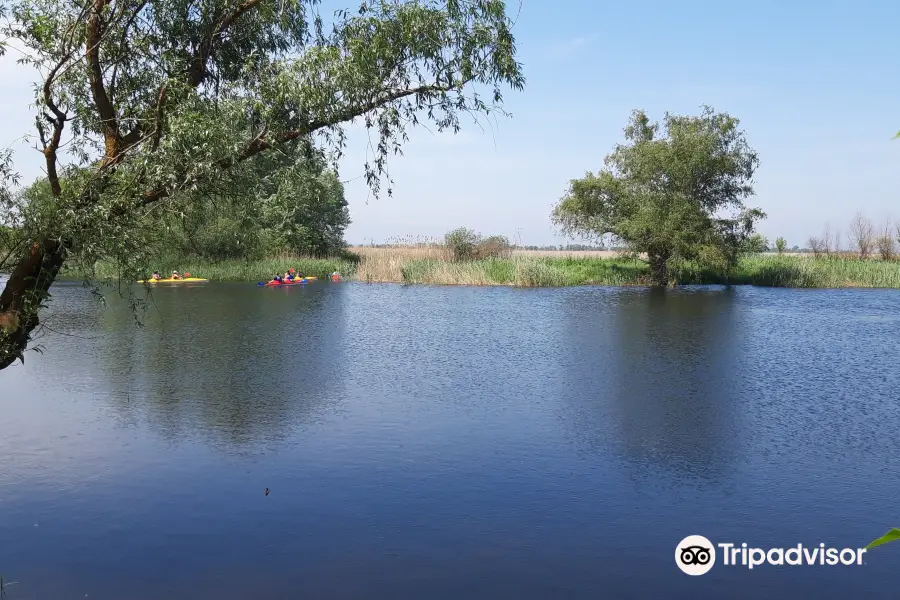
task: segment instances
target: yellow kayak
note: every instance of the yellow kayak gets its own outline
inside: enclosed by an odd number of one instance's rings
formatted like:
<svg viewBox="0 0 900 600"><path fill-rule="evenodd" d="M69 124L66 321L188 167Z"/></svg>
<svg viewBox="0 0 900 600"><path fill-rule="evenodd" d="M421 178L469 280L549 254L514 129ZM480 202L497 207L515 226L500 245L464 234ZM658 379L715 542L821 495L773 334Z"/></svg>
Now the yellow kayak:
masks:
<svg viewBox="0 0 900 600"><path fill-rule="evenodd" d="M168 278L144 280L140 280L136 283L161 283L204 282L208 281L208 279L202 278L189 277L187 278L182 278L178 279Z"/></svg>

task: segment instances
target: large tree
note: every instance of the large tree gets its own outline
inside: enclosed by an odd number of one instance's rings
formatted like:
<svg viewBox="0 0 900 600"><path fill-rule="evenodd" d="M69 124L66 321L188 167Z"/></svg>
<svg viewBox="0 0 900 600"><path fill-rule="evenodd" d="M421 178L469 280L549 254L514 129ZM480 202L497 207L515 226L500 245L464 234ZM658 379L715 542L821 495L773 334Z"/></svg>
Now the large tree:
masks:
<svg viewBox="0 0 900 600"><path fill-rule="evenodd" d="M666 115L663 124L651 123L643 111L635 111L625 131L626 143L618 145L605 159L605 168L596 174L588 172L584 178L571 181L569 189L553 210L552 220L569 235L608 236L647 256L653 285L673 284L674 266L691 259L713 267L727 267L734 264L753 231L755 221L765 216L761 211L744 207L744 199L753 195L752 178L758 163L758 156L749 146L736 118L705 107L699 116Z"/></svg>
<svg viewBox="0 0 900 600"><path fill-rule="evenodd" d="M236 190L230 195L221 194L214 197L189 199L183 202L185 210L176 214L151 215L146 226L163 233L155 246L148 246L150 262L164 255L198 256L210 260L237 258L253 259L284 252L331 257L345 248L343 235L350 218L343 185L336 174L318 153L289 156L282 153L260 155L254 162L255 178L247 183L247 189Z"/></svg>
<svg viewBox="0 0 900 600"><path fill-rule="evenodd" d="M373 156L365 165L368 182L377 193L390 154L400 150L408 128L427 118L441 129L458 129L461 113L486 113L500 105L502 86L521 89L524 82L503 0L383 0L362 3L357 13L337 12L327 22L318 13L316 0L13 0L7 34L41 75L36 90L38 144L44 158L55 211L38 219L24 219L15 207L8 207L3 220L19 220L25 251L16 259L0 300L0 369L22 357L52 283L68 256L121 260L123 277L136 267L127 258L143 246L140 223L149 211L180 212L178 204L244 186L254 175L253 162L261 156L291 148L323 148L338 157L345 141L343 125L360 116L375 135ZM62 163L64 144L75 164Z"/></svg>

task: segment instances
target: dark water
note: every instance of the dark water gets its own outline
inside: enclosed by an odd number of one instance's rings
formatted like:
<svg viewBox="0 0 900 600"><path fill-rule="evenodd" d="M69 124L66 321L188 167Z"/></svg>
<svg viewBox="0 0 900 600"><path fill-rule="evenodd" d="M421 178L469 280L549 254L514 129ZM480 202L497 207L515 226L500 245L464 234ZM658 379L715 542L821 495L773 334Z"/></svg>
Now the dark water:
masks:
<svg viewBox="0 0 900 600"><path fill-rule="evenodd" d="M301 290L222 285L159 289L142 330L121 302L100 310L78 285L57 289L41 355L29 353L26 365L0 372L0 576L19 583L6 589L9 599L466 598L893 598L900 583L900 542L869 553L862 567L716 567L704 577L684 576L674 563L675 546L688 534L762 547L817 546L860 547L900 523L900 293L885 291L818 291L714 288L658 293L613 289L523 290L315 284Z"/></svg>

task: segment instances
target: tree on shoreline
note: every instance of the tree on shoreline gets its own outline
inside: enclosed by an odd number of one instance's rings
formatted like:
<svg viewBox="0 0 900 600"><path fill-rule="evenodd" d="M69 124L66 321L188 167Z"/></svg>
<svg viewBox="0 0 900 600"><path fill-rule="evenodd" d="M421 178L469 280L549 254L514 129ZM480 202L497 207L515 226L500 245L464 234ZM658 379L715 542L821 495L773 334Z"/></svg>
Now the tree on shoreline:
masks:
<svg viewBox="0 0 900 600"><path fill-rule="evenodd" d="M165 232L159 240L155 258L171 251L176 256L196 256L204 260L241 259L259 259L284 252L313 256L333 256L345 248L344 231L351 220L342 182L321 156L288 156L280 153L260 156L255 165L257 172L253 179L247 182L248 187L233 194L184 202L186 210L178 215L163 215L148 222L147 226Z"/></svg>
<svg viewBox="0 0 900 600"><path fill-rule="evenodd" d="M136 265L140 257L151 263L161 258L192 257L207 261L230 259L259 259L276 254L290 253L314 256L331 256L345 249L343 234L351 220L342 182L320 155L288 155L283 148L279 154L260 155L254 162L254 176L246 181L246 189L220 189L215 196L194 198L189 191L186 198L179 199L180 213L158 211L146 214L139 227L146 232L143 256L131 256ZM19 204L24 213L53 209L54 200L47 178L41 178L22 190ZM68 263L78 262L78 255L70 255ZM0 231L0 252L3 247L4 232ZM145 264L146 272L152 270L150 264Z"/></svg>
<svg viewBox="0 0 900 600"><path fill-rule="evenodd" d="M124 278L134 276L148 233L138 226L149 212L181 213L185 203L241 189L254 179L254 162L267 154L328 151L336 161L345 145L344 125L360 117L374 135L374 155L365 165L367 182L378 194L389 154L400 153L409 128L427 119L440 130L458 130L460 114L486 114L500 108L502 85L521 90L525 84L502 0L417 0L364 2L356 15L340 10L328 26L317 11L318 0L170 0L153 3L142 0L19 0L12 3L5 34L23 48L24 62L38 70L42 79L35 88L37 143L44 156L53 210L32 219L4 195L0 222L14 220L22 234L21 251L10 260L11 274L0 297L0 369L23 357L50 287L66 260L75 256L86 264L101 258L116 261ZM62 163L63 144L75 158L74 164Z"/></svg>
<svg viewBox="0 0 900 600"><path fill-rule="evenodd" d="M638 253L646 253L653 285L665 286L674 283L675 266L686 261L695 261L710 268L727 269L734 265L753 234L755 222L765 216L759 209L745 208L743 200L753 195L752 178L758 163L757 154L749 146L736 118L705 107L699 117L666 114L661 137L659 123L652 123L642 111L635 111L625 131L626 144L618 144L605 161L605 168L596 174L588 172L584 178L572 180L568 191L551 213L553 222L569 235L610 236Z"/></svg>

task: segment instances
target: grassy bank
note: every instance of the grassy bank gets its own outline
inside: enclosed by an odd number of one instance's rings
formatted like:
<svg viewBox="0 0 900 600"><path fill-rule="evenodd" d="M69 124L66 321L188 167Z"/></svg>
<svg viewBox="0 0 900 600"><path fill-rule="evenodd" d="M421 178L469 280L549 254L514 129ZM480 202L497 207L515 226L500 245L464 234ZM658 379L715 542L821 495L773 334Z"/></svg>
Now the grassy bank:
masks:
<svg viewBox="0 0 900 600"><path fill-rule="evenodd" d="M846 288L855 287L900 289L900 261L865 260L843 257L824 257L820 258L787 256L757 255L743 258L729 277L700 271L687 269L681 274L685 282L698 283L719 283L748 284L762 286L808 288Z"/></svg>
<svg viewBox="0 0 900 600"><path fill-rule="evenodd" d="M515 252L511 258L457 263L450 260L445 249L439 247L355 249L362 258L356 276L360 281L423 284L511 285L525 287L553 287L581 285L640 286L649 284L649 270L645 262L590 251L565 253L553 252ZM762 286L816 288L872 287L900 289L900 261L862 260L846 257L814 258L810 256L783 256L763 254L744 257L733 272L726 274L714 273L688 266L679 270L678 279L681 284L746 284Z"/></svg>
<svg viewBox="0 0 900 600"><path fill-rule="evenodd" d="M412 247L378 248L358 247L345 258L317 259L287 256L255 261L225 261L210 263L181 259L160 259L153 267L165 274L175 269L215 281L247 282L268 280L276 273L282 273L292 268L305 275L324 278L336 270L346 278L371 283L382 282L447 285L503 285L525 287L556 287L585 285L640 286L649 284L649 270L643 261L597 252L554 252L516 251L508 258L453 262L445 248L433 245ZM753 255L743 258L732 273L725 275L686 266L677 273L681 284L748 284L762 286L812 288L844 288L849 287L900 288L900 261L862 260L846 257L814 258L810 256ZM115 278L117 274L109 265L97 264L96 273L99 278ZM80 277L79 273L68 273L68 277Z"/></svg>
<svg viewBox="0 0 900 600"><path fill-rule="evenodd" d="M215 281L247 282L252 281L265 281L271 279L277 273L282 274L292 268L302 275L325 278L335 271L345 274L351 274L355 269L354 261L339 258L329 259L319 259L285 256L267 259L251 261L233 260L213 262L202 262L195 259L185 259L171 258L161 259L154 263L147 274L149 276L154 268L166 276L174 270ZM95 276L101 279L116 278L118 274L113 265L98 263L95 267ZM67 272L66 276L72 278L81 278L84 274L77 272Z"/></svg>

